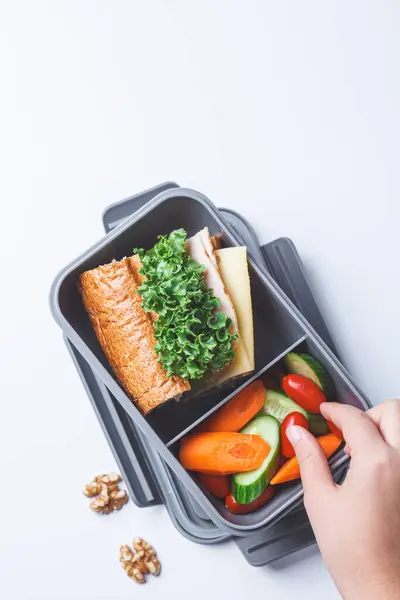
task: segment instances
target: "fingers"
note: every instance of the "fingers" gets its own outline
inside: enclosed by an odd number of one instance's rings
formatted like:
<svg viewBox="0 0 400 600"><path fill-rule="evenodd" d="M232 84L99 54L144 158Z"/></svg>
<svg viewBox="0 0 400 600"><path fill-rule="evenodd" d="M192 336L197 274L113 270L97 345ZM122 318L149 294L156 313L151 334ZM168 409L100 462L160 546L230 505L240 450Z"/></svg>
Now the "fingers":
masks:
<svg viewBox="0 0 400 600"><path fill-rule="evenodd" d="M392 446L393 448L400 449L400 400L390 400L371 409L366 413L379 430L382 437L388 445Z"/></svg>
<svg viewBox="0 0 400 600"><path fill-rule="evenodd" d="M321 405L321 412L325 418L331 421L341 430L353 457L360 455L365 455L366 449L370 450L377 449L385 444L375 423L362 411L351 406L335 403L325 403Z"/></svg>
<svg viewBox="0 0 400 600"><path fill-rule="evenodd" d="M300 469L305 495L309 497L320 497L336 489L327 461L321 448L314 437L307 431L301 427L297 426L292 426L287 431L287 435L294 448Z"/></svg>

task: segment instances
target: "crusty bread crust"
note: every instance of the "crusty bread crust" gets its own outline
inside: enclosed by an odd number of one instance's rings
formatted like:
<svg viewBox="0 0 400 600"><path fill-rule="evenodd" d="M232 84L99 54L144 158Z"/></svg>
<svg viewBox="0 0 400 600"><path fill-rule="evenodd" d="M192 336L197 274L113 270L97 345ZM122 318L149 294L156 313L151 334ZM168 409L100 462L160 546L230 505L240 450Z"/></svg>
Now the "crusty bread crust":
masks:
<svg viewBox="0 0 400 600"><path fill-rule="evenodd" d="M157 359L154 348L156 343L153 324L154 315L147 314L142 307L142 299L138 290L143 278L138 272L141 266L139 256L135 256L111 263L83 273L80 277L81 291L84 305L88 313L100 344L113 370L129 395L144 414L167 400L178 396L190 389L190 384L179 377L168 377Z"/></svg>

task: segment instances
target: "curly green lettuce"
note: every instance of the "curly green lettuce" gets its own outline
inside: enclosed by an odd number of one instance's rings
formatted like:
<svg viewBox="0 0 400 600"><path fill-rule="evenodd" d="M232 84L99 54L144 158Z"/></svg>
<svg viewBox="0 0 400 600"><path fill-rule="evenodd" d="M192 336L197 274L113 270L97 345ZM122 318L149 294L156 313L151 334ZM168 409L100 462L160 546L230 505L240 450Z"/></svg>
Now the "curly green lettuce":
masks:
<svg viewBox="0 0 400 600"><path fill-rule="evenodd" d="M169 376L174 375L179 376L187 380L200 379L209 371L219 371L234 358L233 344L238 335L230 333L232 321L225 313L218 310L220 302L206 286L203 275L206 267L195 262L186 251L185 244L187 234L183 228L158 238L156 245L148 251L141 249L134 250L140 257L142 265L140 272L145 278L139 290L143 300L143 306L146 312L154 311L159 317L154 323L156 342L155 350L162 365Z"/></svg>

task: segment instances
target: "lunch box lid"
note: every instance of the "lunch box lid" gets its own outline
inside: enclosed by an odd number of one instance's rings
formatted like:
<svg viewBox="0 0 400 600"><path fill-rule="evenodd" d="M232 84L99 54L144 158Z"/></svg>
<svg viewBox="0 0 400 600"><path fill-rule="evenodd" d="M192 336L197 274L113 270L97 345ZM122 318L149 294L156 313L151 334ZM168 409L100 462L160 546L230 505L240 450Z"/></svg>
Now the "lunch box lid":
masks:
<svg viewBox="0 0 400 600"><path fill-rule="evenodd" d="M231 538L229 534L220 530L208 517L203 510L152 446L98 377L85 359L66 337L65 341L88 394L108 442L116 458L132 499L138 506L143 507L164 503L175 526L184 536L197 543L207 544L220 542ZM265 264L273 277L333 351L337 354L334 345L307 283L300 258L292 242L285 237L260 247L251 226L237 213L228 209L220 209L221 214L242 242L248 246L256 260ZM274 525L261 528L256 533L243 537L233 537L248 562L253 565L262 565L313 543L314 537L301 502ZM104 230L109 231L159 193L178 186L174 183L168 182L109 206L103 213ZM343 475L340 469L337 476Z"/></svg>

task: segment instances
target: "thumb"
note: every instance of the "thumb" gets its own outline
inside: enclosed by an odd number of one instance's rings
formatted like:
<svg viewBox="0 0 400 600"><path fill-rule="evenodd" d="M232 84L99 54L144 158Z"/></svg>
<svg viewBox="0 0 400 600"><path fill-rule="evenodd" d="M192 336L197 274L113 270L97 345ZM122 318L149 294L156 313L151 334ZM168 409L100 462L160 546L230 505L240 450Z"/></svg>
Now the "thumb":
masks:
<svg viewBox="0 0 400 600"><path fill-rule="evenodd" d="M292 426L287 431L287 436L295 451L299 466L305 495L308 501L313 496L319 496L335 488L335 484L332 477L327 460L320 446L314 437L304 428L297 426Z"/></svg>

